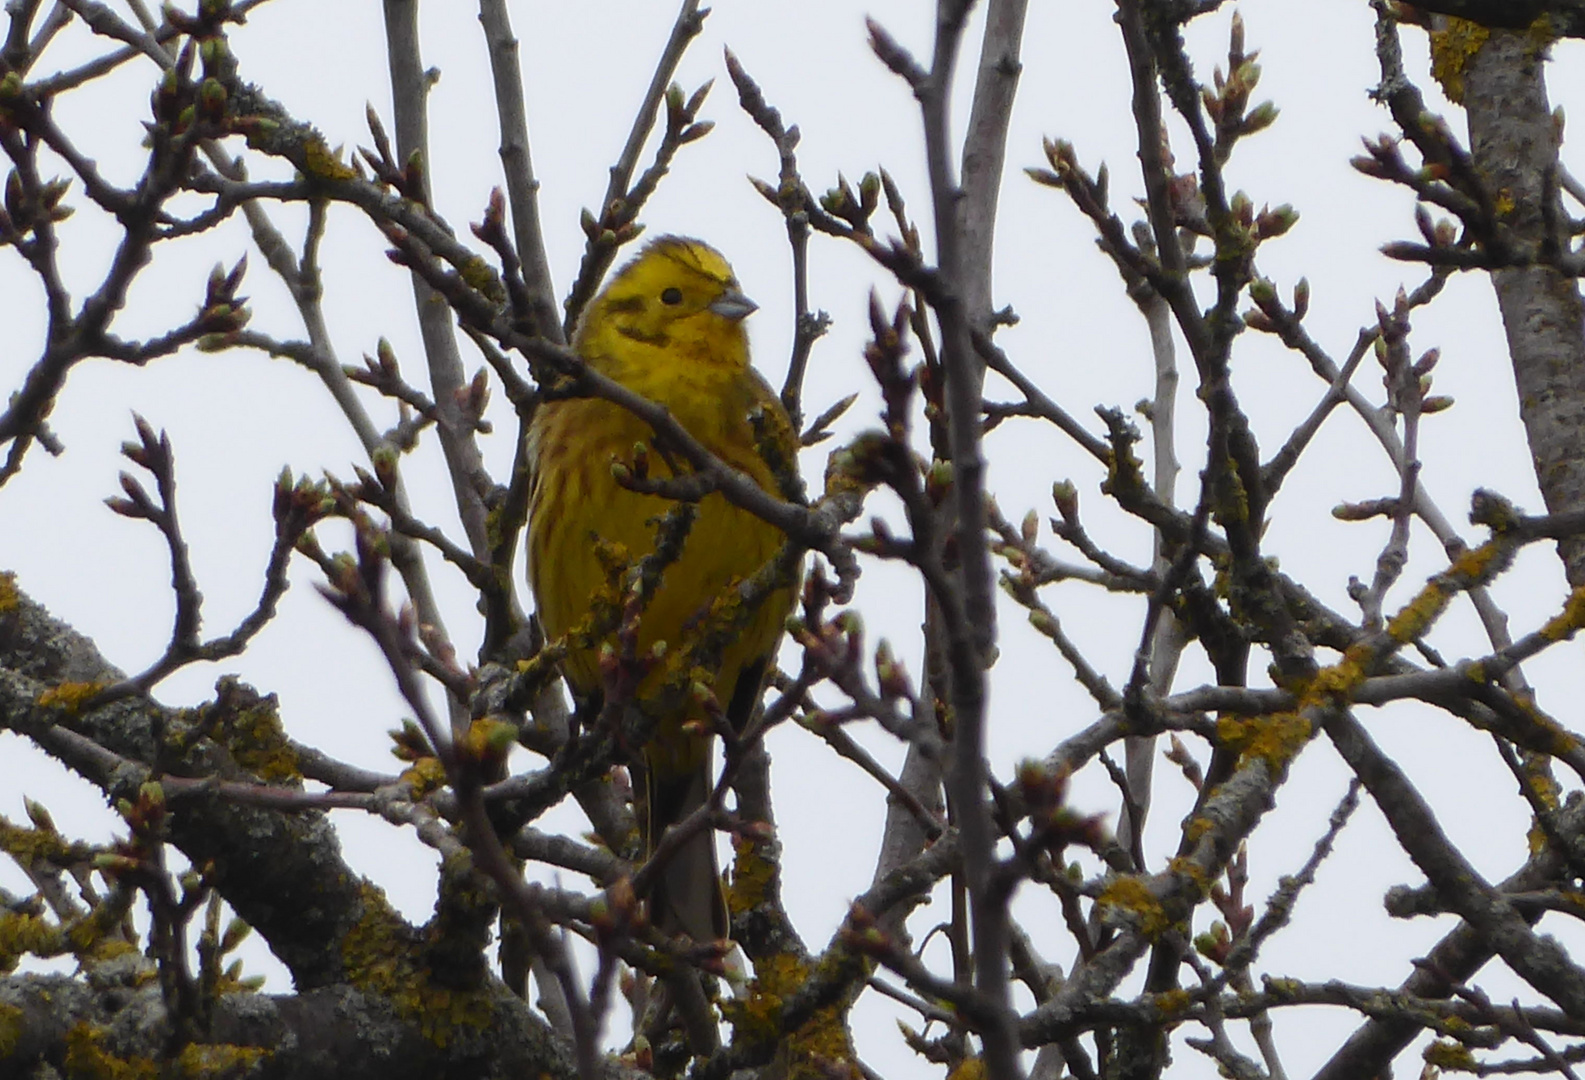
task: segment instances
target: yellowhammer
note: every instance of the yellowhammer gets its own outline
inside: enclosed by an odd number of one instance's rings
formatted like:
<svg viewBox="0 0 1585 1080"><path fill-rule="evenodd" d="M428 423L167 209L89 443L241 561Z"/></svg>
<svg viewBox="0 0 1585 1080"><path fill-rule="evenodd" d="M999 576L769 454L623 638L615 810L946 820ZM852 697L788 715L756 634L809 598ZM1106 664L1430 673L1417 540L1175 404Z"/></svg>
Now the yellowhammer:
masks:
<svg viewBox="0 0 1585 1080"><path fill-rule="evenodd" d="M769 492L777 492L776 471L759 449L772 446L780 468L791 468L798 447L792 426L778 398L750 364L742 319L756 307L743 295L728 263L716 250L696 240L662 236L618 272L584 312L572 345L590 367L665 407L692 436ZM655 550L657 523L675 502L623 488L613 476L613 462L633 459L635 444L646 444L652 475L671 476L667 454L648 425L623 407L597 398L549 400L540 405L528 435L533 474L528 536L529 579L544 632L554 639L586 622L609 573L597 554L596 541L618 546L634 563ZM679 557L668 565L639 625L639 655L661 641L678 650L711 602L776 557L786 538L780 530L714 493L702 499ZM662 716L643 750L647 804L638 814L649 854L665 830L704 803L711 790L709 720L696 703ZM711 831L705 830L677 851L661 871L648 897L651 921L668 933L683 932L700 941L724 938L729 930ZM790 586L770 594L723 651L713 688L731 723L741 728L758 701L795 591ZM573 642L561 667L575 694L586 705L601 695L600 642ZM662 682L659 669L639 685L639 705L651 704Z"/></svg>

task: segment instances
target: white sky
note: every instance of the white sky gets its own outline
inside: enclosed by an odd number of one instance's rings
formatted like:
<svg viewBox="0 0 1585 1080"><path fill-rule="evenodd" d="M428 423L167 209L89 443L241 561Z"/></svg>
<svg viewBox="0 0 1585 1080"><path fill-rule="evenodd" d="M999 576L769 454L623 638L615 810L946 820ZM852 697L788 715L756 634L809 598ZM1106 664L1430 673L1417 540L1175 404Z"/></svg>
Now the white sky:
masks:
<svg viewBox="0 0 1585 1080"><path fill-rule="evenodd" d="M172 613L165 548L154 529L108 512L134 410L172 435L183 518L211 634L223 633L253 606L270 542L270 487L281 467L348 476L359 449L314 377L287 363L239 352L171 357L140 370L98 361L75 371L50 422L68 449L58 460L37 451L0 496L0 566L125 670L140 670L163 651ZM761 369L779 386L791 342L791 270L781 217L745 183L744 173L775 180L776 151L738 107L720 52L730 45L787 121L801 127L800 166L815 191L885 163L930 234L917 111L909 93L868 54L861 16L871 13L919 55L927 55L933 4L720 0L678 74L685 89L716 79L705 113L717 130L683 152L642 219L652 231L700 235L725 251L760 310L748 324ZM1023 317L999 342L1049 393L1099 432L1092 405L1131 406L1151 391L1149 341L1116 276L1066 197L1024 179L1044 136L1070 138L1087 168L1110 164L1114 206L1132 221L1128 200L1139 193L1125 66L1108 3L1032 4L1002 202L995 299ZM1365 95L1377 80L1371 10L1362 0L1306 5L1252 0L1241 8L1265 74L1256 96L1283 108L1277 127L1241 147L1228 178L1260 204L1292 203L1303 216L1293 233L1261 250L1260 267L1287 295L1301 273L1313 284L1311 333L1341 359L1380 299L1421 275L1376 253L1382 241L1414 235L1407 199L1346 165L1389 120ZM599 200L676 9L661 0L585 0L581 4L515 3L545 235L559 291L569 286L583 245L577 212ZM312 568L299 562L279 617L241 660L183 671L158 691L167 704L196 704L227 671L279 696L289 732L360 765L392 769L385 734L404 713L372 648L314 593ZM1471 489L1487 485L1539 510L1494 303L1484 278L1454 279L1439 303L1416 319L1412 348L1442 347L1436 388L1458 402L1422 429L1423 481L1452 520L1463 522ZM1383 888L1420 879L1367 802L1299 909L1297 924L1266 946L1261 969L1275 975L1395 985L1450 922L1391 923L1380 911ZM771 737L790 911L812 947L820 948L871 876L884 803L880 789L805 733L784 729ZM365 102L391 122L379 5L274 2L231 37L244 75L347 148L366 143ZM1370 577L1386 526L1336 523L1330 506L1395 491L1391 468L1354 416L1338 411L1276 501L1265 548L1321 597L1346 612L1348 575ZM1443 825L1489 877L1502 878L1521 860L1528 816L1487 741L1441 714L1399 706L1362 717L1436 806ZM424 13L425 61L442 72L432 97L432 170L438 208L461 233L500 181L487 61L473 5L429 3ZM386 261L380 234L354 212L335 210L324 252L330 332L345 364L389 337L413 380L422 369L407 275ZM1004 604L1002 656L994 674L992 756L1001 772L1093 719L1094 706L1016 608ZM840 433L872 424L877 406L860 353L870 286L890 304L900 293L856 252L819 236L812 242L811 300L836 320L813 354L805 398L809 415L854 389L865 391ZM1031 506L1050 517L1049 484L1067 476L1078 484L1087 527L1127 559L1149 561L1149 535L1104 504L1098 469L1054 431L1009 421L989 439L992 490L1015 522ZM1303 862L1347 781L1329 747L1317 743L1302 757L1250 848L1255 902ZM210 267L250 249L241 221L158 254L114 328L126 337L157 333L192 314ZM114 181L131 180L154 72L144 62L60 103L56 116ZM1301 359L1250 333L1236 344L1234 378L1267 457L1324 390ZM12 736L0 735L0 812L19 819L23 793L45 800L66 830L103 838L116 824L94 794ZM434 900L433 858L408 833L340 813L349 859L419 922ZM1144 605L1072 585L1048 591L1048 602L1114 686L1125 682ZM0 252L0 386L18 386L42 339L38 289L13 255ZM920 592L905 573L869 566L858 597L870 629L916 658ZM1554 555L1536 547L1495 590L1521 634L1555 612L1563 591ZM1306 1012L1275 1017L1290 1076L1308 1075L1357 1022L1351 1014ZM80 298L109 260L107 222L74 189L62 256ZM870 994L854 1015L861 1053L885 1076L925 1075L896 1035L892 1007ZM1544 706L1573 728L1584 681L1576 642L1526 667ZM430 443L404 466L418 513L458 534L437 452ZM253 251L246 285L260 330L302 337L283 290ZM1171 853L1190 792L1165 765L1146 847L1155 860ZM480 628L464 583L437 565L433 573L461 654L473 651ZM1180 498L1192 500L1204 431L1184 357ZM1027 892L1019 908L1052 960L1071 960L1054 904ZM1554 104L1571 105L1585 92L1585 55L1566 44L1549 68ZM1432 638L1449 658L1485 651L1471 611L1456 607ZM1224 57L1231 4L1189 35L1200 74ZM482 447L497 476L510 464L515 424L497 393L497 431ZM1443 564L1422 528L1396 603ZM1115 794L1099 769L1075 783L1075 806L1113 812ZM1215 1067L1180 1043L1171 1076L1213 1076ZM73 30L58 44L61 65L107 46ZM900 763L899 749L873 731L857 731L886 763ZM1407 29L1406 60L1423 75L1425 37ZM247 963L285 989L283 969L254 950ZM804 474L818 482L829 445L805 453ZM1368 362L1356 382L1379 401L1379 373ZM961 101L972 83L973 48L966 51ZM302 213L276 215L300 239ZM1206 675L1189 659L1180 688ZM1519 991L1496 979L1494 1000ZM580 828L572 810L553 821Z"/></svg>

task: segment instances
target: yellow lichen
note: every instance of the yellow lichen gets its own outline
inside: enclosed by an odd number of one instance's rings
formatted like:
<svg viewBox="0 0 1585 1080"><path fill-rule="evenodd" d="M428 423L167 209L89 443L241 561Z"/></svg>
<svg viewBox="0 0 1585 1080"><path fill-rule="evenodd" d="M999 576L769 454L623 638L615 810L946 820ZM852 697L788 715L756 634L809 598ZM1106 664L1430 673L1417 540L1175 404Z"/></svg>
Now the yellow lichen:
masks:
<svg viewBox="0 0 1585 1080"><path fill-rule="evenodd" d="M416 801L439 789L445 785L447 778L444 765L435 756L426 756L419 759L401 773L401 779L408 784L412 794L412 798Z"/></svg>
<svg viewBox="0 0 1585 1080"><path fill-rule="evenodd" d="M1123 499L1129 494L1141 491L1145 485L1142 461L1130 450L1120 457L1115 453L1108 454L1107 460L1108 470L1107 478L1101 485L1102 492Z"/></svg>
<svg viewBox="0 0 1585 1080"><path fill-rule="evenodd" d="M1214 569L1212 587L1214 593L1219 599L1228 600L1232 592L1232 586L1231 559L1224 557L1213 557L1212 562Z"/></svg>
<svg viewBox="0 0 1585 1080"><path fill-rule="evenodd" d="M357 174L355 170L341 161L339 154L331 150L322 137L315 134L308 137L304 142L305 171L308 176L319 179L342 181L353 179Z"/></svg>
<svg viewBox="0 0 1585 1080"><path fill-rule="evenodd" d="M1217 721L1217 735L1220 744L1239 753L1241 759L1255 757L1265 761L1274 772L1280 772L1310 739L1314 732L1310 721L1299 713L1278 713L1267 716L1243 718L1234 716L1224 716Z"/></svg>
<svg viewBox="0 0 1585 1080"><path fill-rule="evenodd" d="M1352 645L1339 663L1321 669L1304 687L1299 693L1301 705L1324 705L1347 703L1352 692L1366 678L1364 665L1369 650Z"/></svg>
<svg viewBox="0 0 1585 1080"><path fill-rule="evenodd" d="M1432 76L1440 83L1448 99L1457 104L1462 104L1464 97L1464 74L1470 60L1489 39L1491 31L1478 23L1458 18L1448 18L1444 29L1431 31Z"/></svg>
<svg viewBox="0 0 1585 1080"><path fill-rule="evenodd" d="M398 989L404 977L402 969L409 944L404 935L401 922L378 887L365 883L361 888L362 913L359 919L343 939L341 950L348 981L358 988L389 996Z"/></svg>
<svg viewBox="0 0 1585 1080"><path fill-rule="evenodd" d="M123 929L130 901L129 896L112 894L98 903L85 915L70 921L62 928L65 945L80 961L102 962L137 952L137 947L123 935ZM149 972L152 978L153 968L150 964Z"/></svg>
<svg viewBox="0 0 1585 1080"><path fill-rule="evenodd" d="M726 894L729 911L736 915L757 909L768 900L775 875L775 865L759 853L759 843L739 836L733 843L735 858Z"/></svg>
<svg viewBox="0 0 1585 1080"><path fill-rule="evenodd" d="M1224 463L1220 492L1213 509L1213 519L1221 525L1247 524L1249 517L1249 505L1248 494L1235 462L1229 457ZM1233 256L1242 261L1254 247L1246 242ZM1218 258L1223 257L1219 246Z"/></svg>
<svg viewBox="0 0 1585 1080"><path fill-rule="evenodd" d="M5 1003L0 1003L0 1060L9 1059L14 1053L23 1031L24 1012L21 1008Z"/></svg>
<svg viewBox="0 0 1585 1080"><path fill-rule="evenodd" d="M366 882L362 888L362 915L343 940L341 953L349 984L387 999L404 1019L417 1025L422 1035L440 1049L446 1048L459 1030L485 1031L494 1020L494 1006L488 989L457 990L435 984L428 969L421 965L401 919L392 909L381 890Z"/></svg>
<svg viewBox="0 0 1585 1080"><path fill-rule="evenodd" d="M84 954L90 957L97 962L104 962L140 952L137 946L123 938L101 937L84 949ZM149 979L155 978L157 974L151 964L148 974Z"/></svg>
<svg viewBox="0 0 1585 1080"><path fill-rule="evenodd" d="M76 848L52 828L30 828L15 825L0 816L0 849L24 865L41 860L66 860L86 853L86 849Z"/></svg>
<svg viewBox="0 0 1585 1080"><path fill-rule="evenodd" d="M270 1053L265 1048L227 1044L189 1044L182 1049L176 1060L178 1075L195 1080L226 1075L238 1075L246 1072Z"/></svg>
<svg viewBox="0 0 1585 1080"><path fill-rule="evenodd" d="M37 700L38 705L45 708L56 707L63 709L70 715L75 715L86 701L90 700L104 689L104 684L96 682L65 682L41 692Z"/></svg>
<svg viewBox="0 0 1585 1080"><path fill-rule="evenodd" d="M1542 627L1540 633L1546 640L1555 642L1571 639L1578 630L1585 626L1585 585L1572 591L1561 612Z"/></svg>
<svg viewBox="0 0 1585 1080"><path fill-rule="evenodd" d="M267 782L274 783L293 783L301 780L301 767L297 754L288 741L279 717L276 696L271 694L253 699L251 704L232 710L223 710L212 730L212 738L227 748L238 765Z"/></svg>
<svg viewBox="0 0 1585 1080"><path fill-rule="evenodd" d="M1526 29L1528 57L1533 60L1546 60L1550 45L1561 36L1558 30L1553 23L1550 12L1543 12Z"/></svg>
<svg viewBox="0 0 1585 1080"><path fill-rule="evenodd" d="M464 262L460 268L460 275L465 283L495 303L504 303L506 299L505 289L499 277L483 258L477 255Z"/></svg>
<svg viewBox="0 0 1585 1080"><path fill-rule="evenodd" d="M1450 567L1449 573L1456 579L1466 585L1481 583L1490 577L1497 563L1506 556L1511 556L1511 548L1494 539L1459 554Z"/></svg>
<svg viewBox="0 0 1585 1080"><path fill-rule="evenodd" d="M1545 724L1552 735L1552 744L1549 752L1554 755L1560 756L1573 753L1579 745L1577 738L1570 732L1550 721Z"/></svg>
<svg viewBox="0 0 1585 1080"><path fill-rule="evenodd" d="M1427 1064L1441 1069L1453 1071L1472 1072L1476 1070L1477 1063L1470 1049L1459 1043L1449 1040L1437 1040L1430 1044L1423 1053L1423 1057Z"/></svg>
<svg viewBox="0 0 1585 1080"><path fill-rule="evenodd" d="M1178 989L1151 995L1151 1000L1162 1017L1169 1019L1186 1010L1193 1004L1193 997L1187 990Z"/></svg>
<svg viewBox="0 0 1585 1080"><path fill-rule="evenodd" d="M1140 877L1128 875L1115 877L1100 894L1099 904L1133 923L1141 934L1148 940L1154 941L1171 926L1171 922L1162 905Z"/></svg>
<svg viewBox="0 0 1585 1080"><path fill-rule="evenodd" d="M1522 769L1525 783L1531 797L1542 806L1555 811L1561 805L1562 791L1549 766L1550 759L1542 755L1527 751L1524 756ZM1547 847L1548 837L1540 821L1535 820L1526 834L1530 854L1538 854Z"/></svg>
<svg viewBox="0 0 1585 1080"><path fill-rule="evenodd" d="M0 615L13 610L20 604L20 595L16 585L16 576L14 572L6 571L0 571Z"/></svg>
<svg viewBox="0 0 1585 1080"><path fill-rule="evenodd" d="M515 742L517 733L516 727L496 715L479 717L471 722L461 741L462 747L473 760L488 761L500 759Z"/></svg>
<svg viewBox="0 0 1585 1080"><path fill-rule="evenodd" d="M69 944L60 927L40 916L17 912L0 913L0 971L12 971L23 956L30 955L45 958L59 955L69 950Z"/></svg>
<svg viewBox="0 0 1585 1080"><path fill-rule="evenodd" d="M1541 804L1551 809L1557 809L1561 804L1561 790L1556 780L1545 765L1545 759L1538 759L1533 755L1526 755L1527 759L1523 770L1529 787Z"/></svg>
<svg viewBox="0 0 1585 1080"><path fill-rule="evenodd" d="M738 1037L756 1043L774 1043L777 1048L777 1074L792 1080L815 1080L835 1076L857 1076L852 1045L846 1025L846 1003L840 1002L816 1011L801 1027L790 1033L782 1028L783 1003L804 985L811 975L808 962L789 952L781 952L755 961L755 978L750 982L746 996L723 1004L723 1011Z"/></svg>
<svg viewBox="0 0 1585 1080"><path fill-rule="evenodd" d="M1304 987L1302 982L1293 978L1266 977L1263 981L1264 988L1267 993L1274 996L1289 998L1295 998Z"/></svg>
<svg viewBox="0 0 1585 1080"><path fill-rule="evenodd" d="M66 1039L65 1071L68 1076L88 1080L157 1080L160 1073L159 1066L151 1060L140 1056L121 1058L103 1047L105 1036L104 1031L85 1022L79 1022L68 1031Z"/></svg>
<svg viewBox="0 0 1585 1080"><path fill-rule="evenodd" d="M1446 608L1450 599L1449 593L1433 580L1412 601L1399 611L1387 624L1387 633L1392 640L1405 645L1421 638Z"/></svg>
<svg viewBox="0 0 1585 1080"><path fill-rule="evenodd" d="M781 1035L780 1016L784 999L802 985L808 976L807 964L792 953L782 952L763 958L755 962L755 976L745 997L726 1004L727 1019L741 1036L756 1042L778 1041Z"/></svg>
<svg viewBox="0 0 1585 1080"><path fill-rule="evenodd" d="M1209 895L1211 883L1204 869L1190 858L1180 857L1172 860L1169 866L1172 872L1185 879L1194 887L1197 899L1202 899ZM1203 821L1206 819L1196 819L1196 821Z"/></svg>
<svg viewBox="0 0 1585 1080"><path fill-rule="evenodd" d="M1547 834L1539 822L1533 822L1526 834L1527 849L1530 855L1538 855L1547 848Z"/></svg>

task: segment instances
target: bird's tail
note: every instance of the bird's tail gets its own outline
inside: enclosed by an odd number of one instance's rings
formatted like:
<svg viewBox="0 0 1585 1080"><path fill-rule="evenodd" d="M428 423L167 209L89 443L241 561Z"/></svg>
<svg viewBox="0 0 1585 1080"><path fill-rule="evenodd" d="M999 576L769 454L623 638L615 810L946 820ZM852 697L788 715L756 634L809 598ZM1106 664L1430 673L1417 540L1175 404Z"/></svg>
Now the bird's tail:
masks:
<svg viewBox="0 0 1585 1080"><path fill-rule="evenodd" d="M706 828L695 834L671 855L655 878L647 896L651 923L670 935L685 934L701 943L729 937L730 925L716 858L713 829ZM680 822L708 800L712 787L709 755L704 753L692 769L677 773L651 767L647 769L646 856L653 855L666 829Z"/></svg>

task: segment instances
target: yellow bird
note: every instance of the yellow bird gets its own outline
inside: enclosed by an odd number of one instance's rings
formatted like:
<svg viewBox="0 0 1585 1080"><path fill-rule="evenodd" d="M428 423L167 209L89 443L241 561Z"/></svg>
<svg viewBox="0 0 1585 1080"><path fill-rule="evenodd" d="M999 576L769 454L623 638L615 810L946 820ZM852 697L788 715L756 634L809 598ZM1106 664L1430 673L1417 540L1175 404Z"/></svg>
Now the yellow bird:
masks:
<svg viewBox="0 0 1585 1080"><path fill-rule="evenodd" d="M776 470L794 468L797 438L777 396L750 364L743 320L757 306L744 295L724 256L698 240L667 236L654 240L616 274L583 313L572 347L592 368L664 407L697 440L770 493L780 493ZM655 550L657 523L676 503L626 489L613 476L613 463L632 460L636 443L646 445L652 475L671 476L664 448L648 425L623 407L597 398L549 400L539 406L528 436L533 473L528 530L528 579L546 636L556 639L585 623L609 576L596 551L597 540L619 546L634 563ZM779 529L713 493L702 499L680 555L667 569L639 624L639 654L662 641L675 651L713 601L776 557L787 539ZM647 852L652 854L663 832L705 802L711 790L709 721L697 704L659 719L643 752L647 805L639 815ZM704 941L728 937L729 927L711 830L705 830L676 852L662 870L648 896L651 921L663 930ZM770 594L723 651L713 688L730 721L740 729L758 701L796 590L790 586ZM576 697L588 704L601 696L600 642L573 642L561 668ZM639 686L637 701L643 707L660 691L660 670ZM774 448L775 467L760 447Z"/></svg>

